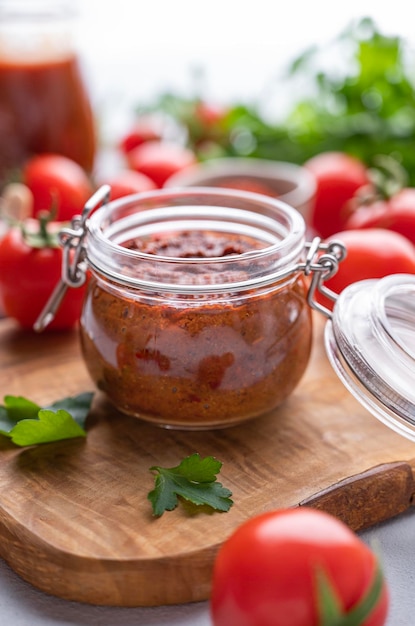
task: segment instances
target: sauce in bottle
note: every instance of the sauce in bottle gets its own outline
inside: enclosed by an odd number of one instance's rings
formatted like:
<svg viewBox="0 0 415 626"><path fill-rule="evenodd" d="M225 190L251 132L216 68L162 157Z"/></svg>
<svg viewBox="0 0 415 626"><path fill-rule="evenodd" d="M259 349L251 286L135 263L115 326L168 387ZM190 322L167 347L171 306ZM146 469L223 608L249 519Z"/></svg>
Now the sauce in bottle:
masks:
<svg viewBox="0 0 415 626"><path fill-rule="evenodd" d="M95 129L92 108L82 75L80 64L72 37L72 21L74 17L71 4L59 1L26 3L19 0L2 2L0 6L0 182L4 180L29 157L35 153L50 152L61 154L75 160L88 172L92 170L96 145Z"/></svg>

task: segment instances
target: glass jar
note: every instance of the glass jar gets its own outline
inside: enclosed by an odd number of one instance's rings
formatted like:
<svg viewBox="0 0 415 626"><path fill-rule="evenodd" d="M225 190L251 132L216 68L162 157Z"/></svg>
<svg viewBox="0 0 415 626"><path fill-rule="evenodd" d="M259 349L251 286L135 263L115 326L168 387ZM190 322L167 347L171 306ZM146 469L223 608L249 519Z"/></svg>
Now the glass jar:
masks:
<svg viewBox="0 0 415 626"><path fill-rule="evenodd" d="M381 421L400 434L415 442L415 275L395 274L376 280L365 280L351 285L341 293L334 308L332 319L327 322L325 329L326 352L336 373L356 399Z"/></svg>
<svg viewBox="0 0 415 626"><path fill-rule="evenodd" d="M316 184L315 178L305 167L292 163L268 159L235 157L223 157L209 159L184 168L169 178L165 186L170 188L194 186L199 187L224 187L256 192L274 197L296 209L301 213L307 223L310 222L311 211L315 202Z"/></svg>
<svg viewBox="0 0 415 626"><path fill-rule="evenodd" d="M276 200L236 190L194 189L166 190L130 196L98 208L86 221L85 248L90 277L80 325L82 353L92 379L119 410L156 424L170 428L201 429L229 426L272 410L286 399L300 381L309 360L312 335L311 312L306 300L307 286L300 264L305 252L305 223L299 212Z"/></svg>
<svg viewBox="0 0 415 626"><path fill-rule="evenodd" d="M74 39L74 18L73 3L60 0L34 0L30 2L22 0L3 0L0 4L0 182L3 182L33 154L48 152L62 154L76 161L88 172L92 170L96 146L95 127L90 100L84 83Z"/></svg>
<svg viewBox="0 0 415 626"><path fill-rule="evenodd" d="M317 309L327 317L324 336L327 355L337 375L354 397L375 417L406 438L415 441L415 274L397 274L348 285L339 296L325 287L324 282L335 273L346 251L340 240L325 244L317 237L309 243L304 241L305 223L300 213L280 201L248 192L210 188L165 189L129 197L109 203L110 189L107 185L93 195L81 216L74 217L70 228L61 231L61 243L64 249L62 277L34 327L39 332L51 321L68 287L82 286L89 270L91 278L81 320L82 347L85 361L94 381L120 410L166 427L196 429L228 426L272 410L287 398L301 379L308 362L312 337L311 308ZM314 296L318 291L334 302L333 311L323 307ZM196 233L187 248L182 239L185 232Z"/></svg>

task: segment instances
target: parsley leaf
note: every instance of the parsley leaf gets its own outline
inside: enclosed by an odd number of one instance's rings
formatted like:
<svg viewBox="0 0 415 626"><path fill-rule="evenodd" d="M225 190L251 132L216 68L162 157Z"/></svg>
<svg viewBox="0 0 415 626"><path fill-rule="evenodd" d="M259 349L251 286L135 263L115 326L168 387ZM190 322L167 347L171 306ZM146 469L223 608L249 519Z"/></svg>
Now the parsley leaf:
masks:
<svg viewBox="0 0 415 626"><path fill-rule="evenodd" d="M41 407L35 403L21 396L16 396L6 395L4 398L4 406L0 406L0 431L3 434L7 434L20 419L31 419L36 418Z"/></svg>
<svg viewBox="0 0 415 626"><path fill-rule="evenodd" d="M83 427L87 416L90 409L93 397L93 392L85 392L72 397L69 397L56 401L50 406L44 407L53 410L63 409L70 413L73 419L82 427Z"/></svg>
<svg viewBox="0 0 415 626"><path fill-rule="evenodd" d="M24 446L61 440L64 439L86 436L86 432L72 417L67 411L60 409L56 412L46 409L41 409L38 414L38 419L23 419L18 422L8 434L15 445Z"/></svg>
<svg viewBox="0 0 415 626"><path fill-rule="evenodd" d="M159 517L166 511L175 509L178 504L178 496L196 505L206 505L218 511L227 512L233 504L231 498L232 492L216 481L216 477L222 467L222 463L210 455L202 459L199 454L195 453L184 459L178 466L170 468L164 468L157 466L150 467L150 471L155 472L155 488L147 495L152 505L154 515Z"/></svg>
<svg viewBox="0 0 415 626"><path fill-rule="evenodd" d="M85 437L86 433L83 427L92 402L93 394L88 392L60 400L47 407L43 408L31 401L21 396L5 396L4 405L0 407L0 434L10 438L17 446L25 446L78 437Z"/></svg>

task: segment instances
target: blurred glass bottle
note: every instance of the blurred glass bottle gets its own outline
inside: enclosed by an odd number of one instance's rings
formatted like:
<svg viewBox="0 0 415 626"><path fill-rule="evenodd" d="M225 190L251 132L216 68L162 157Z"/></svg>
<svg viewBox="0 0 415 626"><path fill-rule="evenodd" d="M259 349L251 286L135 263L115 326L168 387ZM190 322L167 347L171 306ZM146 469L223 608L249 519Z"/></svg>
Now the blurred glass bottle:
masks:
<svg viewBox="0 0 415 626"><path fill-rule="evenodd" d="M91 104L83 78L75 44L74 29L77 14L73 3L60 0L0 0L0 182L4 181L34 153L51 152L65 155L76 161L90 173L92 169L96 147L95 123Z"/></svg>

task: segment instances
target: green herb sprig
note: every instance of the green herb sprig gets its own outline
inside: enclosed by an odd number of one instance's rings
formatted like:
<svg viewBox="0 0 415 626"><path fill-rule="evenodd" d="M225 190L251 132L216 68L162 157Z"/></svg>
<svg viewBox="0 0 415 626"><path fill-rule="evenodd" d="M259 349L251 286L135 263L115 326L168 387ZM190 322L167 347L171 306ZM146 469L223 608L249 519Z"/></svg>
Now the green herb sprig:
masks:
<svg viewBox="0 0 415 626"><path fill-rule="evenodd" d="M166 511L170 511L176 508L180 497L197 506L206 505L217 511L225 512L229 510L233 504L231 498L232 492L217 481L217 476L223 464L212 456L201 458L199 454L195 453L183 459L179 465L169 468L154 466L149 470L155 473L155 488L148 494L148 498L151 502L154 516L159 517Z"/></svg>
<svg viewBox="0 0 415 626"><path fill-rule="evenodd" d="M64 398L46 407L42 407L30 400L21 396L5 395L4 404L0 406L0 435L7 437L17 446L27 446L86 436L84 424L92 403L93 393L87 392L76 396Z"/></svg>

